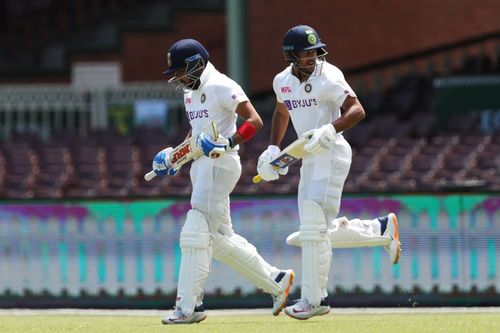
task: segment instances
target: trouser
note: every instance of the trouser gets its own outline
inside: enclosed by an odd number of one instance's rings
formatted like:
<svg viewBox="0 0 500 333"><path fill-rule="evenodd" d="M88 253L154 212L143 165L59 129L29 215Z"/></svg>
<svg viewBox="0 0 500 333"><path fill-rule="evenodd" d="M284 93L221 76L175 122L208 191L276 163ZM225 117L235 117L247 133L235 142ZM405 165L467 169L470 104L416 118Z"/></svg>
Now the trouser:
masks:
<svg viewBox="0 0 500 333"><path fill-rule="evenodd" d="M182 255L181 260L176 306L181 308L185 315L190 315L196 306L201 304L203 296L203 288L209 273L212 252L215 259L226 264L247 278L259 288L273 295L278 295L281 291L280 286L273 280L280 270L265 261L260 255L255 247L244 238L234 233L230 216L229 195L234 188L241 174L241 167L239 156L235 154L227 154L222 158L215 160L203 157L193 162L190 173L193 189L191 200L192 209L188 213L186 220L181 232L180 242Z"/></svg>

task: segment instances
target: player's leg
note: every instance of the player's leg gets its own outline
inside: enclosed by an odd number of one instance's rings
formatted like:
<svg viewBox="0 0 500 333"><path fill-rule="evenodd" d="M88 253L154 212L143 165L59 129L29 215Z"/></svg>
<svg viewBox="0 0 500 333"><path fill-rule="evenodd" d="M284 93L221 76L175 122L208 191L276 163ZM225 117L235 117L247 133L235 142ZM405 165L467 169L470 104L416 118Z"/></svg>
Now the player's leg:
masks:
<svg viewBox="0 0 500 333"><path fill-rule="evenodd" d="M209 272L211 258L210 251L210 235L207 220L203 213L193 209L188 212L185 224L182 229L180 238L181 258L177 295L175 309L172 315L163 318L162 323L167 324L187 324L199 322L206 318L206 314L199 308L195 310L198 296L202 294L204 284Z"/></svg>
<svg viewBox="0 0 500 333"><path fill-rule="evenodd" d="M190 173L191 178L193 185L193 192L191 198L191 206L201 211L207 216L210 230L215 235L222 227L224 230L224 225L231 225L229 206L229 197L240 177L241 173L241 166L239 156L228 153L221 158L214 160L206 158L199 159L193 162Z"/></svg>
<svg viewBox="0 0 500 333"><path fill-rule="evenodd" d="M302 270L301 299L293 305L286 308L285 313L294 318L299 319L307 319L313 316L322 315L329 312L330 308L326 301L327 293L326 288L331 260L331 247L329 238L327 232L327 222L321 206L316 202L312 200L306 200L301 203L300 228L300 241L302 249Z"/></svg>
<svg viewBox="0 0 500 333"><path fill-rule="evenodd" d="M340 200L345 180L347 176L350 165L347 161L350 160L351 151L346 141L341 143L337 148L337 155L333 157L331 161L323 163L324 168L319 168L317 163L314 170L307 173L310 179L307 187L310 197L321 203L329 222L329 231L331 243L333 248L347 248L362 247L383 246L389 252L391 261L394 264L399 261L400 245L397 220L396 215L392 213L384 217L377 218L372 220L362 220L358 219L348 220L344 217L340 218L336 218L340 208ZM287 243L291 245L300 246L299 235L299 231L288 236ZM329 171L332 173L327 180L317 176ZM314 179L319 177L319 181ZM318 189L313 192L312 189Z"/></svg>
<svg viewBox="0 0 500 333"><path fill-rule="evenodd" d="M187 324L201 321L206 318L203 308L202 300L204 284L208 275L211 252L211 239L219 227L220 216L225 216L224 211L228 202L229 194L234 187L241 173L241 167L239 167L239 161L227 155L219 161L201 157L191 165L190 175L193 188L191 199L191 205L193 209L188 212L186 222L182 230L180 244L182 253L176 307L172 316L164 318L162 322L166 324ZM216 168L216 164L222 163L229 166L224 169ZM221 181L218 177L224 177L225 182Z"/></svg>
<svg viewBox="0 0 500 333"><path fill-rule="evenodd" d="M329 270L331 263L331 246L328 231L328 222L333 220L339 212L342 189L350 166L351 152L349 145L344 141L336 144L334 153L313 156L309 159L304 159L301 169L301 176L299 184L298 195L300 223L300 232L299 239L302 250L302 257L303 275L301 300L292 306L286 308L285 312L292 317L298 319L307 319L313 316L329 313L330 309L327 299L327 283Z"/></svg>
<svg viewBox="0 0 500 333"><path fill-rule="evenodd" d="M214 237L213 246L213 255L215 259L227 265L237 272L251 281L254 285L273 296L274 303L273 306L273 315L278 315L286 304L288 294L294 278L294 274L293 270L285 270L281 271L264 260L255 247L244 238L233 233L229 236L219 234Z"/></svg>
<svg viewBox="0 0 500 333"><path fill-rule="evenodd" d="M332 248L346 248L383 246L389 254L390 259L393 264L397 263L399 259L401 246L399 238L399 233L396 213L389 213L391 214L371 220L365 220L355 219L349 220L345 217L335 219L328 230L330 237ZM288 245L300 246L300 232L298 231L288 236L286 241Z"/></svg>
<svg viewBox="0 0 500 333"><path fill-rule="evenodd" d="M390 260L394 265L398 262L400 255L400 248L399 231L397 217L395 213L389 213L388 215L370 220L363 220L357 219L349 220L345 217L334 220L334 226L330 231L330 236L333 248L347 248L364 246L368 247L383 246L389 254Z"/></svg>
<svg viewBox="0 0 500 333"><path fill-rule="evenodd" d="M338 248L365 246L379 246L390 247L397 251L390 251L391 263L397 263L399 256L399 236L397 233L397 220L395 214L388 216L388 224L383 217L370 220L362 220L358 219L346 221L346 219L333 220L336 218L340 208L340 199L346 177L351 164L343 163L344 158L351 160L351 150L348 142L342 139L336 152L332 180L328 186L327 197L331 198L321 204L323 205L328 221L335 221L331 225L330 236L332 240L333 247ZM384 225L390 227L381 232ZM391 233L390 231L396 231Z"/></svg>
<svg viewBox="0 0 500 333"><path fill-rule="evenodd" d="M212 194L205 206L213 221L212 225L217 227L213 241L213 254L215 259L227 265L251 281L256 286L274 297L273 315L279 314L286 301L295 273L291 270L281 271L264 260L253 245L244 238L234 233L230 216L229 194L233 189L240 175L241 169L238 156L228 154L224 158L224 165L217 159L213 170L215 187L210 189Z"/></svg>

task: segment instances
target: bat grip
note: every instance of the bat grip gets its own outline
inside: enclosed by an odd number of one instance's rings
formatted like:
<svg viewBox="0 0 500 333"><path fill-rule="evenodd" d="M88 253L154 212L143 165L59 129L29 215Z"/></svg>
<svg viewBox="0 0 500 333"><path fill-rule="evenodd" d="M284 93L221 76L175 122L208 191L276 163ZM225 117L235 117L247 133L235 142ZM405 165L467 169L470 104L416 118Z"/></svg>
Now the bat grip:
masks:
<svg viewBox="0 0 500 333"><path fill-rule="evenodd" d="M209 156L211 159L215 159L220 158L224 156L226 151L225 148L217 147L218 148L214 148L209 154Z"/></svg>
<svg viewBox="0 0 500 333"><path fill-rule="evenodd" d="M155 174L154 170L151 170L151 171L147 173L144 175L144 179L147 181L149 181L156 177L156 172Z"/></svg>
<svg viewBox="0 0 500 333"><path fill-rule="evenodd" d="M259 175L255 175L257 176L254 176L252 180L254 184L260 183L262 179L263 178Z"/></svg>

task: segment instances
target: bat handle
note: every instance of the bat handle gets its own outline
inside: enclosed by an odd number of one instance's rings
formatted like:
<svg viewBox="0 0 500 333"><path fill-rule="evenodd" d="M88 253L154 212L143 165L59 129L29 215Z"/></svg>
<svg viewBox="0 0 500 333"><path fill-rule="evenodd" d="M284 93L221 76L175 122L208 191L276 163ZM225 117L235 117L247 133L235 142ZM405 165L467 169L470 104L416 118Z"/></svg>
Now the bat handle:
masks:
<svg viewBox="0 0 500 333"><path fill-rule="evenodd" d="M261 182L262 178L260 175L255 175L257 176L254 176L252 180L254 184L257 184Z"/></svg>
<svg viewBox="0 0 500 333"><path fill-rule="evenodd" d="M215 159L220 158L224 156L226 151L225 148L214 148L209 154L209 156L211 159Z"/></svg>
<svg viewBox="0 0 500 333"><path fill-rule="evenodd" d="M151 170L151 171L147 173L144 175L144 179L147 181L149 181L156 177L156 172L155 174L154 170Z"/></svg>

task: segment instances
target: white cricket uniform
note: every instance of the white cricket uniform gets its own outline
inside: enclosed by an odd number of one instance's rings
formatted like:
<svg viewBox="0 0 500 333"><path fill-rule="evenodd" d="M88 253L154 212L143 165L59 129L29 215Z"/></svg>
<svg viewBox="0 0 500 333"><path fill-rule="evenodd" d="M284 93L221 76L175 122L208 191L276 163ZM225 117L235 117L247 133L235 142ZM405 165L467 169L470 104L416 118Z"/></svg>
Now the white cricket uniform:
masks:
<svg viewBox="0 0 500 333"><path fill-rule="evenodd" d="M230 215L230 201L229 196L241 175L241 165L237 146L218 159L211 159L203 155L191 164L190 175L192 186L191 205L193 210L199 211L205 216L209 231L208 262L210 262L212 253L215 259L226 264L247 278L259 288L270 294L277 295L281 292L280 286L273 279L280 273L277 268L269 264L262 258L253 245L244 238L234 233ZM192 135L196 136L214 120L217 124L219 133L226 138L231 137L236 131L236 122L237 118L236 109L239 104L248 100L247 96L238 84L217 70L211 63L207 62L206 66L200 78L200 85L198 89L185 92L184 97L185 110L192 128ZM202 289L208 273L198 270L195 263L196 257L204 258L201 254L192 255L194 249L187 249L182 255L176 305L182 309L184 314L188 315L193 312L195 305L200 305L203 297ZM186 230L186 235L193 237L190 230ZM184 277L191 277L194 273L194 278L189 279ZM183 235L181 231L181 245Z"/></svg>
<svg viewBox="0 0 500 333"><path fill-rule="evenodd" d="M200 211L205 214L209 222L211 232L217 232L221 227L224 234L232 232L231 221L229 214L229 196L241 175L241 165L236 146L233 151L229 151L223 158L213 160L203 155L192 163L190 173L193 190L191 197L192 208ZM209 61L200 78L201 83L198 89L187 91L184 95L185 112L192 128L192 135L197 136L204 128L208 128L213 120L216 123L220 134L227 138L232 136L236 131L236 125L237 115L234 111L241 102L248 101L248 98L239 85L228 77L217 70Z"/></svg>
<svg viewBox="0 0 500 333"><path fill-rule="evenodd" d="M336 219L339 212L343 187L351 165L352 153L350 146L341 133L337 133L332 148L324 153L316 154L307 154L303 157L298 190L298 197L301 231L289 236L286 243L302 246L303 267L302 272L302 297L314 305L319 305L320 299L327 296L326 287L331 260L331 247L355 247L388 245L389 239L380 235L380 223L376 220L358 220ZM357 97L339 69L326 61L322 63L318 61L314 75L310 76L304 83L292 74L292 66L288 67L276 76L273 82L273 87L279 103L283 103L289 111L292 123L299 137L306 132L333 122L341 116L341 107L347 96ZM311 208L311 201L319 204L322 214ZM311 244L311 230L315 230L314 240ZM321 217L324 213L324 222L321 222ZM304 238L299 237L304 231ZM324 228L329 229L327 234Z"/></svg>
<svg viewBox="0 0 500 333"><path fill-rule="evenodd" d="M335 66L324 61L322 65L318 62L316 71L321 71L320 75L312 76L306 81L301 83L298 78L293 75L291 65L276 76L273 83L273 87L277 97L277 101L284 104L288 110L295 130L299 137L304 133L332 122L341 116L340 108L348 96L357 97L345 79L342 72ZM342 190L350 167L352 156L351 148L341 133L337 133L334 145L331 150L322 154L312 155L306 154L303 158L298 193L298 199L299 203L309 198L319 203L323 209L328 221L333 221L339 211Z"/></svg>

